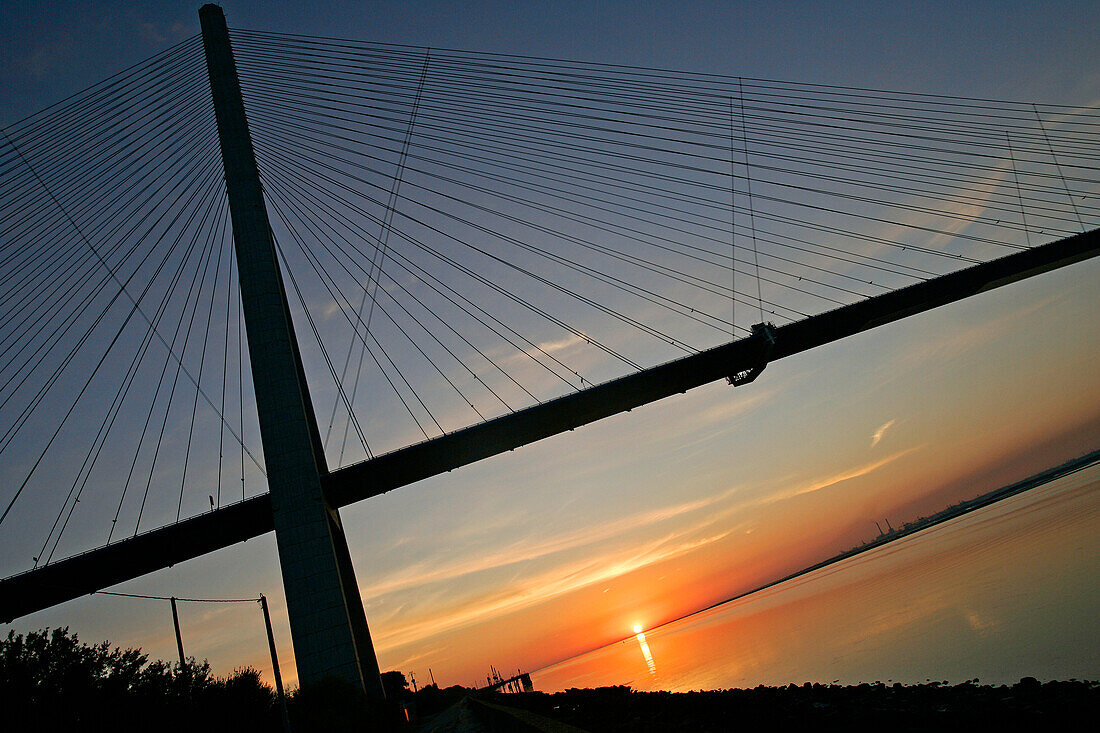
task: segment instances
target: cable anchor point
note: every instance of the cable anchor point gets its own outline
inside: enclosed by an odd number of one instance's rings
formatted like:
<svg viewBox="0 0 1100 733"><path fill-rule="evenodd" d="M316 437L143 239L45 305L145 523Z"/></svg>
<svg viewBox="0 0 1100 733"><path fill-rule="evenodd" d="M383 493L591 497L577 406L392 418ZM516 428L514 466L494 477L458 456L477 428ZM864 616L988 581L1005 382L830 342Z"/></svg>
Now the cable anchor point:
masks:
<svg viewBox="0 0 1100 733"><path fill-rule="evenodd" d="M747 339L762 342L762 346L757 363L745 369L735 372L727 377L728 383L735 387L751 383L759 376L766 367L775 344L774 324L768 323L759 323L751 325L751 334Z"/></svg>

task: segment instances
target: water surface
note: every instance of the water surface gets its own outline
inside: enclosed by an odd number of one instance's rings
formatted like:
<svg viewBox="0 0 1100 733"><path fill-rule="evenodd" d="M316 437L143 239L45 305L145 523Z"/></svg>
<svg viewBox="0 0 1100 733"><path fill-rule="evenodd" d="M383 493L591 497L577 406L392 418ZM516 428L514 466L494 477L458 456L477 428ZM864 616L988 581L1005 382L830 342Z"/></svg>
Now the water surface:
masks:
<svg viewBox="0 0 1100 733"><path fill-rule="evenodd" d="M989 683L1008 683L1029 675L1042 679L1100 679L1100 644L1096 628L1100 605L1096 584L1100 567L1100 463L1083 470L774 587L533 673L536 688L544 691L622 684L641 690L660 689L678 691L808 682L923 681L928 679L958 682L976 678Z"/></svg>

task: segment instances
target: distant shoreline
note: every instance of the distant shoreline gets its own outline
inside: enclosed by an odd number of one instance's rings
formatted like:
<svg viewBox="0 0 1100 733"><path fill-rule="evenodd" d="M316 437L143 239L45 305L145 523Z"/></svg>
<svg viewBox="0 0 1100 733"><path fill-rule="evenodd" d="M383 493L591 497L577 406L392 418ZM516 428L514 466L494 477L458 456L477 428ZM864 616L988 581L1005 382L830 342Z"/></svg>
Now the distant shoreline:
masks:
<svg viewBox="0 0 1100 733"><path fill-rule="evenodd" d="M624 686L569 690L561 692L480 695L467 703L477 718L500 725L496 730L591 731L595 733L631 733L635 731L671 730L704 733L743 729L778 731L819 731L886 730L896 733L923 731L1026 730L1075 730L1083 720L1094 719L1100 706L1100 683L1074 680L1042 683L1028 676L1013 685L986 686L973 679L953 686L938 681L914 685L867 683L849 686L812 684L685 692L638 692ZM450 730L430 716L425 716L422 732ZM516 721L536 724L524 727Z"/></svg>
<svg viewBox="0 0 1100 733"><path fill-rule="evenodd" d="M911 535L987 506L1087 468L1100 462L1100 448L1080 457L1043 471L1022 480L944 509L930 516L917 519L861 545L854 547L801 570L668 622L662 626L705 612L820 569L907 536Z"/></svg>
<svg viewBox="0 0 1100 733"><path fill-rule="evenodd" d="M917 519L861 545L849 549L788 575L761 585L700 609L667 621L646 631L653 631L677 622L712 610L829 566L837 562L853 557L901 538L912 535L932 527L1090 467L1100 462L1100 448L1086 454L1035 474L1026 478L946 508L930 516ZM630 640L634 636L628 636L541 667L528 673L534 674L599 650Z"/></svg>

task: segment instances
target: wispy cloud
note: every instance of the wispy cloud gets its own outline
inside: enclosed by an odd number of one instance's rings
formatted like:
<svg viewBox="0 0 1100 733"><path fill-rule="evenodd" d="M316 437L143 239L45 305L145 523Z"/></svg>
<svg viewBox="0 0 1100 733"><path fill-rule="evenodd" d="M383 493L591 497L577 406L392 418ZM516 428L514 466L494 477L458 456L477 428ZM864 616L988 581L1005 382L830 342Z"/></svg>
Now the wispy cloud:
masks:
<svg viewBox="0 0 1100 733"><path fill-rule="evenodd" d="M896 420L892 419L878 428L871 437L871 447L874 448L882 439L887 430L895 424Z"/></svg>
<svg viewBox="0 0 1100 733"><path fill-rule="evenodd" d="M681 531L670 533L645 543L595 558L585 558L556 566L545 572L525 578L519 582L456 605L448 612L433 614L415 621L398 625L376 637L380 648L391 649L453 631L459 628L537 604L596 583L603 583L655 563L674 558L727 537L741 528L737 526L700 536L698 525Z"/></svg>
<svg viewBox="0 0 1100 733"><path fill-rule="evenodd" d="M135 22L133 33L141 40L151 46L161 46L183 40L193 32L191 27L181 22L171 23L140 20Z"/></svg>
<svg viewBox="0 0 1100 733"><path fill-rule="evenodd" d="M780 501L832 487L847 481L867 475L907 455L920 450L924 446L916 446L897 452L879 460L805 483L796 484L788 489L780 491L762 498L759 503L766 504Z"/></svg>
<svg viewBox="0 0 1100 733"><path fill-rule="evenodd" d="M412 564L370 585L361 586L362 595L369 597L379 596L433 583L449 581L475 573L539 559L616 538L633 531L654 526L723 502L735 494L740 489L734 488L715 495L633 514L614 521L594 524L533 541L518 542L478 556L456 555L441 563L437 559Z"/></svg>
<svg viewBox="0 0 1100 733"><path fill-rule="evenodd" d="M585 339L578 335L574 334L570 334L562 338L553 340L549 340L538 343L535 347L528 348L523 352L518 353L512 358L519 358L525 355L531 357L537 357L541 354L555 354L566 350L585 342Z"/></svg>
<svg viewBox="0 0 1100 733"><path fill-rule="evenodd" d="M938 332L929 337L909 344L889 363L889 377L900 380L910 373L949 363L1007 337L1017 338L1019 325L1025 319L1066 297L1064 293L1056 293L1044 298L1027 302L990 320L985 320L949 331Z"/></svg>
<svg viewBox="0 0 1100 733"><path fill-rule="evenodd" d="M698 411L691 414L691 424L695 426L704 425L708 426L712 423L731 421L758 408L776 396L781 390L777 387L765 388L759 386L747 395L714 402L704 406Z"/></svg>
<svg viewBox="0 0 1100 733"><path fill-rule="evenodd" d="M831 475L794 483L785 489L752 498L739 486L714 495L635 513L614 522L579 528L532 542L518 543L485 556L459 556L440 565L420 563L362 589L365 596L381 601L385 611L377 606L371 610L385 630L378 636L379 646L392 650L529 607L597 583L605 583L645 567L687 554L750 528L752 523L738 516L743 510L826 489L874 472L923 447L917 446ZM511 581L473 597L455 598L448 582L469 574L530 560L544 559L556 555L533 570L514 573ZM415 587L420 600L412 608L392 596ZM570 554L566 551L598 544L600 551ZM657 528L659 535L630 536L633 531ZM667 525L678 517L686 520Z"/></svg>

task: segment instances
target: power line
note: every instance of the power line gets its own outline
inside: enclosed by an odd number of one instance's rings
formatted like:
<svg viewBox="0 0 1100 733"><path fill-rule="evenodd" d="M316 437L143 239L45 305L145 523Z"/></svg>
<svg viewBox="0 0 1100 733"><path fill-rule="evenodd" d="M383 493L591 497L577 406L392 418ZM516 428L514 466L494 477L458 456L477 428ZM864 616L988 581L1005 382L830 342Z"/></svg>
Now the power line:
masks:
<svg viewBox="0 0 1100 733"><path fill-rule="evenodd" d="M146 594L141 594L107 591L92 591L93 595L104 595L120 597L155 600L168 601L206 603L259 603L261 598L235 598L231 599L219 598L200 598L169 596L162 596Z"/></svg>

